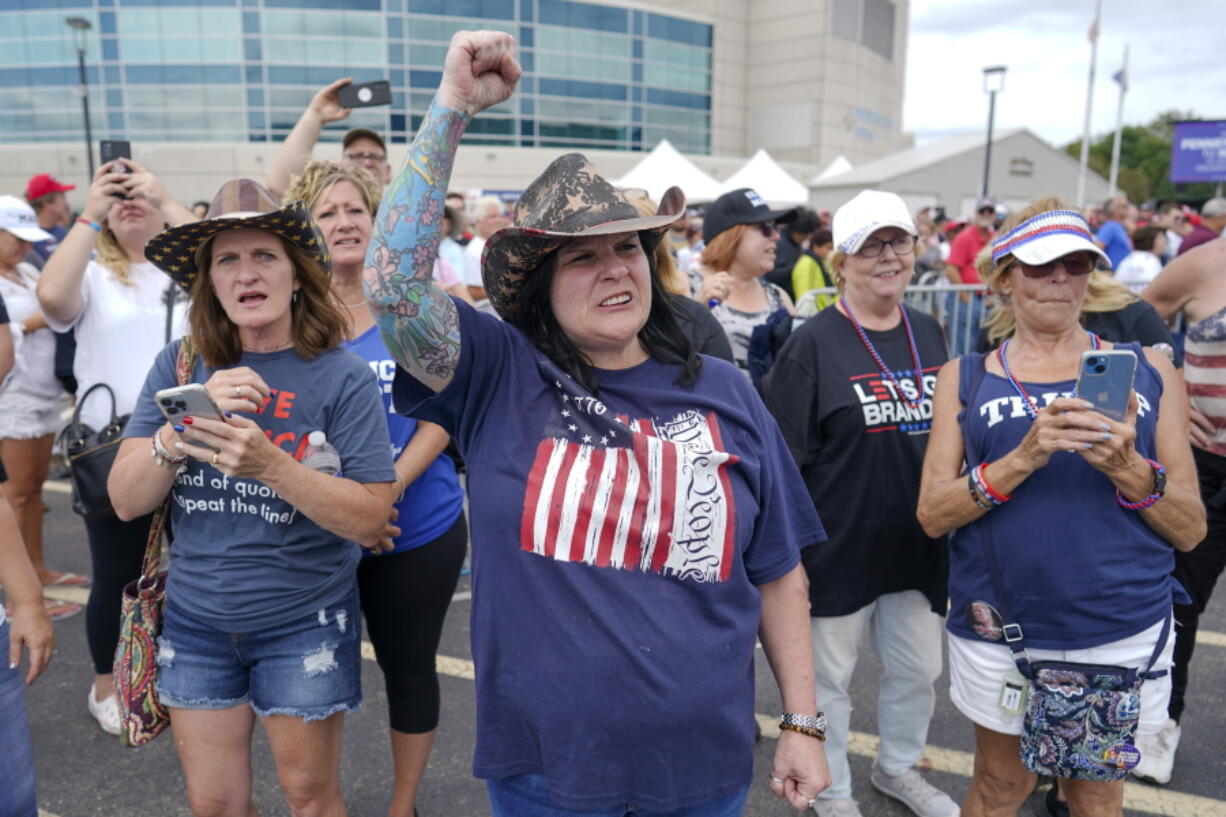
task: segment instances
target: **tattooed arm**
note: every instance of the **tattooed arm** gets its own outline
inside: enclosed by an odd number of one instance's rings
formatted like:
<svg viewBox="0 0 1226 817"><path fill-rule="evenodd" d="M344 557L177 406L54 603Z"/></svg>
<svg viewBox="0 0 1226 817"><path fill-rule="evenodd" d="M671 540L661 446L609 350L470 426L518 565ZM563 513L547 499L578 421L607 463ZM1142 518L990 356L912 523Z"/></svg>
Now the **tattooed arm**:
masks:
<svg viewBox="0 0 1226 817"><path fill-rule="evenodd" d="M411 146L406 162L388 189L379 210L366 259L364 285L369 306L389 351L407 372L436 392L450 384L460 357L460 334L457 309L448 294L432 284L432 267L437 256L444 202L457 146L469 120L479 112L510 97L522 71L514 58L515 40L508 34L490 31L458 32L452 37L439 90Z"/></svg>

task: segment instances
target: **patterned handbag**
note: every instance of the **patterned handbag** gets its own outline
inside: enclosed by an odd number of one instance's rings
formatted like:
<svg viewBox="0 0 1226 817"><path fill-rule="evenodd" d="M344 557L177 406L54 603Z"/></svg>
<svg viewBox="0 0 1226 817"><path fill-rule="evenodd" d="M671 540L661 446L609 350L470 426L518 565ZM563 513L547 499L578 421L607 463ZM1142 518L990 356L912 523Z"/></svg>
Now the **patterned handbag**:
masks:
<svg viewBox="0 0 1226 817"><path fill-rule="evenodd" d="M160 570L164 529L170 501L169 495L154 513L140 576L125 587L121 605L120 633L114 661L114 674L117 701L121 724L120 739L123 746L136 747L148 743L166 729L170 722L168 710L159 701L156 688L157 676L157 639L161 630L166 573ZM195 358L195 349L185 336L180 346L176 367L179 386L189 382Z"/></svg>
<svg viewBox="0 0 1226 817"><path fill-rule="evenodd" d="M1021 763L1031 772L1052 777L1107 782L1123 779L1139 762L1142 756L1134 741L1141 708L1140 688L1144 680L1166 676L1166 670L1152 671L1168 640L1172 620L1169 613L1164 620L1161 633L1145 668L1052 661L1030 663L1024 648L1022 628L1010 614L989 525L985 526L985 547L991 580L1003 626L1003 634L1019 671L1029 682L1020 748Z"/></svg>

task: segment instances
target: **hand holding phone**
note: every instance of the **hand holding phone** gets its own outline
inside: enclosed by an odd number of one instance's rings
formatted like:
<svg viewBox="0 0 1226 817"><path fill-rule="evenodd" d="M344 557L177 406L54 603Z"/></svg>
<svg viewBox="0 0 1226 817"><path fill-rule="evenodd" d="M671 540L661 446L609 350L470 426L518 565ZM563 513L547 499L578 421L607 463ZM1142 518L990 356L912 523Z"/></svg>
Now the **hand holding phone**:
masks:
<svg viewBox="0 0 1226 817"><path fill-rule="evenodd" d="M155 397L158 407L165 418L173 424L180 424L185 416L206 418L224 422L225 418L221 410L213 400L203 385L194 383L156 391Z"/></svg>
<svg viewBox="0 0 1226 817"><path fill-rule="evenodd" d="M340 104L345 108L354 108L390 105L392 100L390 88L390 84L386 79L372 82L346 85L339 88L338 97Z"/></svg>
<svg viewBox="0 0 1226 817"><path fill-rule="evenodd" d="M1132 392L1137 364L1137 357L1132 351L1123 349L1091 350L1083 353L1075 393L1078 398L1091 402L1100 414L1122 423L1127 416L1130 397Z"/></svg>

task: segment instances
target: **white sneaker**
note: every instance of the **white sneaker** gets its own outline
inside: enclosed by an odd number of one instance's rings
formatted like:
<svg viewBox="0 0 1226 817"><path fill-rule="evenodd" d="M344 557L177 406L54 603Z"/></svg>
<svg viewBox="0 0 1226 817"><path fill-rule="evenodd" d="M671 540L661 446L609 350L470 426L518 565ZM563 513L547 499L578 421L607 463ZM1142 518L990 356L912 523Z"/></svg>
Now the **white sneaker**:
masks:
<svg viewBox="0 0 1226 817"><path fill-rule="evenodd" d="M1158 784L1167 784L1171 779L1176 752L1181 736L1181 729L1177 722L1168 718L1159 732L1154 736L1137 737L1137 747L1141 753L1140 763L1131 771L1135 777Z"/></svg>
<svg viewBox="0 0 1226 817"><path fill-rule="evenodd" d="M960 817L960 808L949 796L924 780L915 768L908 769L904 774L894 777L886 775L875 763L870 774L870 782L878 791L903 803L919 817Z"/></svg>
<svg viewBox="0 0 1226 817"><path fill-rule="evenodd" d="M97 721L100 727L104 732L118 736L121 730L121 724L117 704L117 699L115 693L101 701L97 701L93 685L92 684L88 694L88 711Z"/></svg>
<svg viewBox="0 0 1226 817"><path fill-rule="evenodd" d="M835 798L825 799L819 798L813 803L812 810L820 817L862 817L861 813L855 800L848 798Z"/></svg>

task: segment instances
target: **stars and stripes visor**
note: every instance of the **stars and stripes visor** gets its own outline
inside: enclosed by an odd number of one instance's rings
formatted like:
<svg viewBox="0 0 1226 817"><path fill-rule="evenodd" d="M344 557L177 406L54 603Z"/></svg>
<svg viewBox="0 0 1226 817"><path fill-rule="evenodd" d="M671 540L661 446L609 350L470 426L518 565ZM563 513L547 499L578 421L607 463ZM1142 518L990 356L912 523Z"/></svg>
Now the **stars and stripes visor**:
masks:
<svg viewBox="0 0 1226 817"><path fill-rule="evenodd" d="M992 263L999 263L1005 256L1010 255L1027 265L1042 265L1074 252L1084 251L1093 253L1111 267L1110 259L1094 242L1094 238L1085 219L1079 212L1071 210L1054 210L1038 214L1020 223L995 239L992 245Z"/></svg>
<svg viewBox="0 0 1226 817"><path fill-rule="evenodd" d="M229 230L256 229L272 233L296 245L307 255L317 260L328 270L330 260L324 240L312 218L306 201L296 200L283 205L272 193L251 179L234 179L225 183L219 191L202 220L167 229L149 241L145 250L146 257L169 276L183 289L189 291L200 270L199 249L217 233Z"/></svg>

